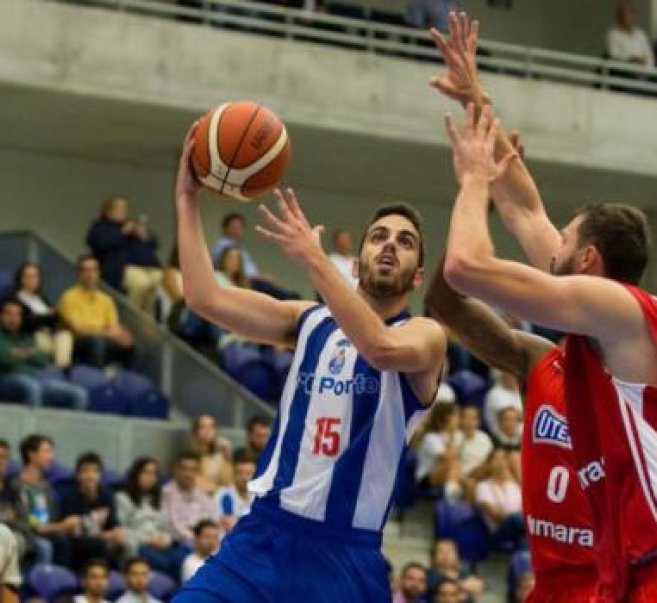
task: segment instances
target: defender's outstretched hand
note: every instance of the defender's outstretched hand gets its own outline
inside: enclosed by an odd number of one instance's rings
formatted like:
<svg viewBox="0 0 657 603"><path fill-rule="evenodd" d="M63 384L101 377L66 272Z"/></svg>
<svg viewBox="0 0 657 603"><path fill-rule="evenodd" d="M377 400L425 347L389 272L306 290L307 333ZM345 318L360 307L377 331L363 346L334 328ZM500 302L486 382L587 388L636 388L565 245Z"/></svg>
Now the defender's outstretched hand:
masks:
<svg viewBox="0 0 657 603"><path fill-rule="evenodd" d="M449 97L464 105L470 101L489 104L491 100L482 87L478 77L476 58L478 40L479 24L478 20L470 21L466 13L449 12L449 30L450 34L448 39L439 31L434 28L430 29L430 34L436 46L445 60L446 70L443 74L430 78L430 85Z"/></svg>
<svg viewBox="0 0 657 603"><path fill-rule="evenodd" d="M445 119L446 129L452 144L455 173L460 184L464 179L471 177L491 183L502 176L512 161L518 158L518 154L514 151L509 153L497 162L494 155L495 143L501 124L500 120L494 117L492 108L488 105L484 107L478 120L476 119L474 105L470 102L466 108L464 124L460 132L451 116L447 115Z"/></svg>
<svg viewBox="0 0 657 603"><path fill-rule="evenodd" d="M265 239L276 242L281 246L289 257L303 264L309 261L318 254L323 254L320 239L324 226L311 227L300 207L293 189L289 188L284 192L276 188L274 192L278 202L279 215L277 216L263 204L259 208L263 216L269 225L270 229L256 225L256 229Z"/></svg>
<svg viewBox="0 0 657 603"><path fill-rule="evenodd" d="M197 120L190 128L187 133L184 141L178 169L175 190L176 201L181 198L193 199L201 188L201 184L197 178L191 163L191 159L194 143L194 134L199 123Z"/></svg>

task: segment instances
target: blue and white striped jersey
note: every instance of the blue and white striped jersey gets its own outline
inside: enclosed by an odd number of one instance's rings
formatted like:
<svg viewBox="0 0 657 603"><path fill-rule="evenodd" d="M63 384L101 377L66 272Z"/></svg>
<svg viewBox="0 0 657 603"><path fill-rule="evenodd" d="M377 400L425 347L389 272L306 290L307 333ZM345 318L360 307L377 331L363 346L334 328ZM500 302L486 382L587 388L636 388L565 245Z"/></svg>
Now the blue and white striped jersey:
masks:
<svg viewBox="0 0 657 603"><path fill-rule="evenodd" d="M248 485L260 504L278 508L303 518L323 523L329 528L339 530L351 529L380 531L385 523L391 503L396 476L406 443L414 428L428 410L417 399L403 374L390 371L380 372L371 367L345 336L326 306L318 305L309 309L300 320L296 352L282 396L279 411L270 440L260 460L255 479ZM387 322L391 326L403 324L409 316L405 313Z"/></svg>

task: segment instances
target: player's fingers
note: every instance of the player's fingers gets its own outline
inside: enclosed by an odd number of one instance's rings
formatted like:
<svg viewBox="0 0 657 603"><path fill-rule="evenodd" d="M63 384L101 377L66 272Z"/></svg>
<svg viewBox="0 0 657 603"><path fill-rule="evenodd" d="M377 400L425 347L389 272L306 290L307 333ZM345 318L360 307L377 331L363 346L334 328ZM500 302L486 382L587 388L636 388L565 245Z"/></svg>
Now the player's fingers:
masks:
<svg viewBox="0 0 657 603"><path fill-rule="evenodd" d="M519 155L515 152L511 152L506 155L500 161L497 165L497 170L496 179L503 175L509 168L511 164L515 161L519 160Z"/></svg>
<svg viewBox="0 0 657 603"><path fill-rule="evenodd" d="M498 135L501 129L501 122L499 118L494 118L488 131L486 134L485 144L487 152L493 155L497 138Z"/></svg>
<svg viewBox="0 0 657 603"><path fill-rule="evenodd" d="M459 45L458 43L460 24L457 13L454 11L450 11L448 17L448 28L450 40L449 41L451 47L457 49Z"/></svg>
<svg viewBox="0 0 657 603"><path fill-rule="evenodd" d="M469 34L469 28L470 30L468 15L464 12L460 12L458 16L459 26L459 35L458 44L460 52L466 53L468 49L467 41Z"/></svg>
<svg viewBox="0 0 657 603"><path fill-rule="evenodd" d="M282 233L287 231L287 225L271 212L264 204L260 204L258 209L268 223Z"/></svg>
<svg viewBox="0 0 657 603"><path fill-rule="evenodd" d="M481 112L476 128L478 137L485 139L489 133L493 120L493 114L492 109L489 105L485 105Z"/></svg>
<svg viewBox="0 0 657 603"><path fill-rule="evenodd" d="M479 32L480 24L478 20L473 20L471 23L470 29L467 40L467 48L469 53L475 57L477 49L478 44Z"/></svg>
<svg viewBox="0 0 657 603"><path fill-rule="evenodd" d="M274 241L279 243L283 243L285 241L285 237L279 234L270 231L259 225L256 225L255 229L259 234L261 236L265 239L270 241Z"/></svg>
<svg viewBox="0 0 657 603"><path fill-rule="evenodd" d="M476 119L476 115L474 103L469 102L466 107L464 127L464 131L465 131L471 134L475 132L475 129L477 124Z"/></svg>
<svg viewBox="0 0 657 603"><path fill-rule="evenodd" d="M288 207L287 200L284 194L278 189L274 193L276 198L279 212L284 222L288 222L292 216L293 217Z"/></svg>
<svg viewBox="0 0 657 603"><path fill-rule="evenodd" d="M288 188L287 191L288 206L295 217L303 223L306 227L310 228L308 221L299 203L295 192L293 188Z"/></svg>
<svg viewBox="0 0 657 603"><path fill-rule="evenodd" d="M451 114L446 114L444 120L445 128L448 135L453 146L457 144L459 139L459 135L453 118Z"/></svg>

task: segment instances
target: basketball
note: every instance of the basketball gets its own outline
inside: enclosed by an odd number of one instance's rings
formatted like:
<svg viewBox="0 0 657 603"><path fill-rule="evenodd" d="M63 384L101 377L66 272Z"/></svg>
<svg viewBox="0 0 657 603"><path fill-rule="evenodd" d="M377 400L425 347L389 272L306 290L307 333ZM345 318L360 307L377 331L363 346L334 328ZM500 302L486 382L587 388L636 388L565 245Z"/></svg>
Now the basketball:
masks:
<svg viewBox="0 0 657 603"><path fill-rule="evenodd" d="M242 201L247 201L264 194L276 186L284 172L290 158L290 143L285 126L278 116L266 107L254 102L243 101L226 103L202 116L194 137L192 164L197 176L205 187L221 195Z"/></svg>

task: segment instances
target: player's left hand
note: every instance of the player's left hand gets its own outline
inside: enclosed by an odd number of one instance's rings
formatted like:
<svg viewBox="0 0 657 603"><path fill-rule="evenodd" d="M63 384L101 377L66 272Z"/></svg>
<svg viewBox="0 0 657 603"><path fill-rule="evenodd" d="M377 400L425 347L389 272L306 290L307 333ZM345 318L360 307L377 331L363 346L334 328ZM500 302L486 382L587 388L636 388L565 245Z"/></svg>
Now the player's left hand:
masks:
<svg viewBox="0 0 657 603"><path fill-rule="evenodd" d="M502 176L512 161L518 158L517 152L510 152L497 163L494 155L496 139L501 126L500 120L494 116L492 107L487 104L482 111L480 117L476 120L474 104L470 103L467 107L463 126L459 132L452 117L447 115L445 119L446 129L452 143L455 172L460 184L467 177L471 177L491 183Z"/></svg>
<svg viewBox="0 0 657 603"><path fill-rule="evenodd" d="M300 207L293 190L289 188L284 192L278 189L273 191L278 203L278 216L263 204L259 208L270 229L260 226L256 226L256 230L267 240L277 242L283 249L289 257L303 264L310 260L318 254L323 254L320 240L324 227L320 225L311 227Z"/></svg>

